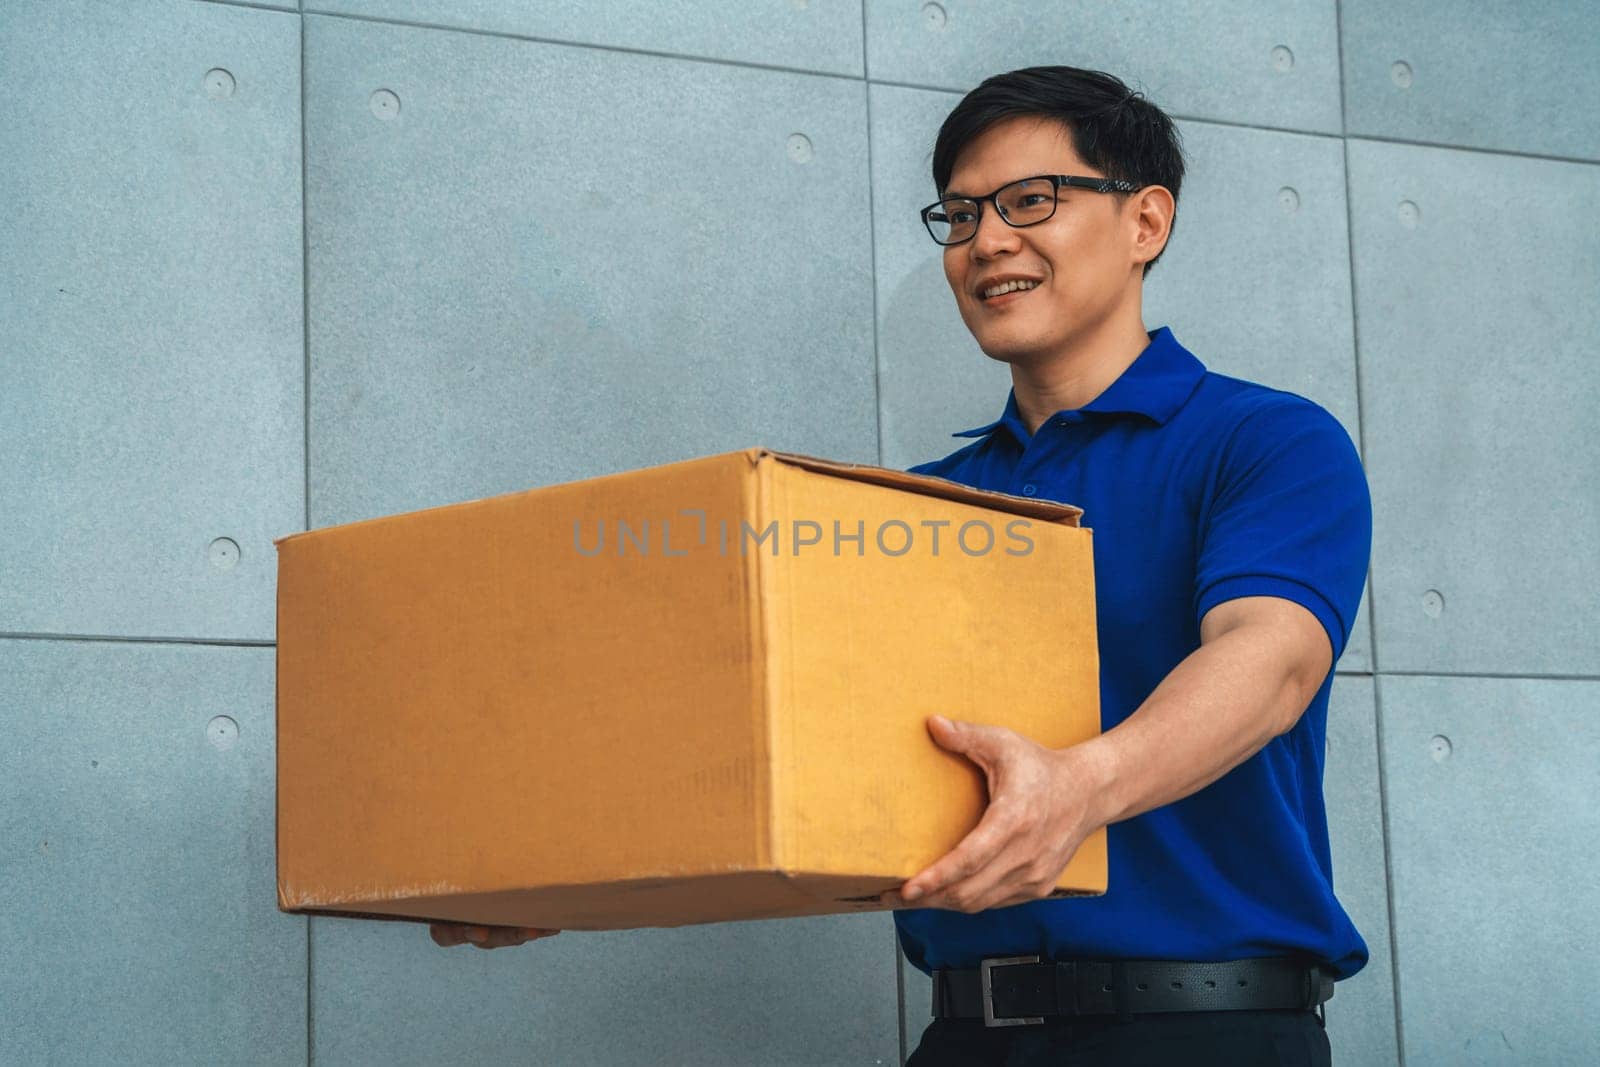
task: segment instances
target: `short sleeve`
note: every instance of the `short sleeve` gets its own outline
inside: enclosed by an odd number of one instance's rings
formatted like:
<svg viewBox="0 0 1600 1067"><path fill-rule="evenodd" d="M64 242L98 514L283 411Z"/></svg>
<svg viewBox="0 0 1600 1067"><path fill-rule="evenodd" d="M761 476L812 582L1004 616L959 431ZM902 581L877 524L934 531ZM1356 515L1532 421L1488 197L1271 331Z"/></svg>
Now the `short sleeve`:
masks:
<svg viewBox="0 0 1600 1067"><path fill-rule="evenodd" d="M1372 519L1369 487L1356 448L1339 422L1321 406L1292 394L1275 392L1253 400L1236 423L1218 458L1219 467L1201 511L1194 599L1196 624L1216 605L1235 598L1266 595L1288 599L1308 609L1327 630L1335 663L1346 648L1365 583L1370 557Z"/></svg>

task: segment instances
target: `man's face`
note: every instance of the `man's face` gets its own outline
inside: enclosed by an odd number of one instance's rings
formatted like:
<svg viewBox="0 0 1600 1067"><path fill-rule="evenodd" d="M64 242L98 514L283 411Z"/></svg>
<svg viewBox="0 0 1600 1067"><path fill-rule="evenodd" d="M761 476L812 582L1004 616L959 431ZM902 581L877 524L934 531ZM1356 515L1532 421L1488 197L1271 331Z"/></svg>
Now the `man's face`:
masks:
<svg viewBox="0 0 1600 1067"><path fill-rule="evenodd" d="M1116 195L1062 186L1054 215L1044 222L1022 228L1011 227L998 217L991 202L983 204L977 232L969 241L944 248L944 268L964 321L987 356L1007 363L1042 364L1071 349L1079 339L1090 336L1127 300L1139 298L1131 282L1143 265L1133 261L1137 208L1132 197L1125 206ZM1048 173L1104 177L1102 172L1085 164L1072 147L1070 135L1057 121L1019 115L989 127L960 152L944 195L981 196L1019 179ZM1038 287L990 305L979 292L993 276L1016 275L1039 280Z"/></svg>

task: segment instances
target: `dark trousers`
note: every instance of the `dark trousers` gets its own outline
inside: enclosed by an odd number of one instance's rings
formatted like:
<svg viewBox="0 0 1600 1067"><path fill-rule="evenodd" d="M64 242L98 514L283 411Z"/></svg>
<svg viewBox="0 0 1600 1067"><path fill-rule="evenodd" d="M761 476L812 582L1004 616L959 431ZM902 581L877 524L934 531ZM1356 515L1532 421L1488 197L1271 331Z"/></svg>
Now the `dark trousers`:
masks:
<svg viewBox="0 0 1600 1067"><path fill-rule="evenodd" d="M1323 1020L1316 1011L1291 1009L1139 1014L1122 1018L1111 1016L1058 1019L1035 1025L986 1028L981 1019L935 1019L925 1031L905 1067L988 1067L1089 1067L1093 1065L1183 1067L1209 1065L1233 1067L1329 1067L1332 1055Z"/></svg>

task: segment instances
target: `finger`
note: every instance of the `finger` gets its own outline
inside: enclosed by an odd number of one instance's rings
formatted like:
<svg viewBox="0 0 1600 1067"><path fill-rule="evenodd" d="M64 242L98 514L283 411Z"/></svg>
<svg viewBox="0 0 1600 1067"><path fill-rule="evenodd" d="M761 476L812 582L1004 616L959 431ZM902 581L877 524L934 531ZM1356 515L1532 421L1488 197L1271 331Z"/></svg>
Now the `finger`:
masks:
<svg viewBox="0 0 1600 1067"><path fill-rule="evenodd" d="M430 928L430 934L434 942L441 947L451 947L465 943L466 927L458 924L440 923L431 923Z"/></svg>
<svg viewBox="0 0 1600 1067"><path fill-rule="evenodd" d="M505 940L502 944L511 945L516 945L546 937L553 936L562 932L557 929L547 929L528 927L508 927L503 928Z"/></svg>
<svg viewBox="0 0 1600 1067"><path fill-rule="evenodd" d="M486 929L486 935L480 939L470 938L475 947L486 950L522 944L527 939L519 928L492 927Z"/></svg>
<svg viewBox="0 0 1600 1067"><path fill-rule="evenodd" d="M530 927L499 927L441 922L430 924L430 936L435 943L442 947L452 947L467 943L472 943L484 948L504 947L559 934L562 930Z"/></svg>
<svg viewBox="0 0 1600 1067"><path fill-rule="evenodd" d="M482 949L490 949L520 945L532 939L525 928L517 927L494 926L480 929L485 931L486 936L479 940L473 940L474 945Z"/></svg>
<svg viewBox="0 0 1600 1067"><path fill-rule="evenodd" d="M960 720L951 720L943 716L933 715L928 718L929 732L935 742L945 749L965 756L986 769L992 758L994 745L991 731L995 728Z"/></svg>
<svg viewBox="0 0 1600 1067"><path fill-rule="evenodd" d="M1011 836L1008 817L1001 806L990 804L977 825L950 853L908 881L902 889L903 898L909 901L936 894L971 877L989 864L1006 848Z"/></svg>
<svg viewBox="0 0 1600 1067"><path fill-rule="evenodd" d="M971 886L969 900L975 898L979 902L976 910L988 910L1008 907L1041 899L1041 894L1035 891L1031 879L1033 864L1025 859L1014 867L1003 877L986 886ZM994 864L994 870L1004 866L1000 860Z"/></svg>
<svg viewBox="0 0 1600 1067"><path fill-rule="evenodd" d="M946 887L943 891L925 898L924 906L944 908L974 913L991 908L1001 906L999 902L1017 894L1026 880L1027 860L1017 842L1013 841L1008 847L973 875Z"/></svg>
<svg viewBox="0 0 1600 1067"><path fill-rule="evenodd" d="M487 929L480 926L452 923L443 923L432 927L435 941L442 946L449 947L468 943L474 940L487 936Z"/></svg>

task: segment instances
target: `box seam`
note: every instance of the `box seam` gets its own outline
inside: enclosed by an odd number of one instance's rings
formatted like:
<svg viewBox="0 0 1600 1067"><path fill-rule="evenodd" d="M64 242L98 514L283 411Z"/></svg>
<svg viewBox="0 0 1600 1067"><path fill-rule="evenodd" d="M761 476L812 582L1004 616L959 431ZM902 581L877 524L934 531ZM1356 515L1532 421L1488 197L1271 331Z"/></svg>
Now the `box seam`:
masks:
<svg viewBox="0 0 1600 1067"><path fill-rule="evenodd" d="M770 571L758 542L755 552L746 554L742 528L739 532L739 550L747 573L746 630L751 636L752 728L754 742L761 748L754 768L756 788L757 863L766 869L780 868L781 844L778 831L779 764L775 720L776 702L773 698L774 677L772 658L774 642L770 616L772 606L769 591ZM767 457L757 454L753 458L753 477L746 503L759 535L770 512L772 464L760 461Z"/></svg>

